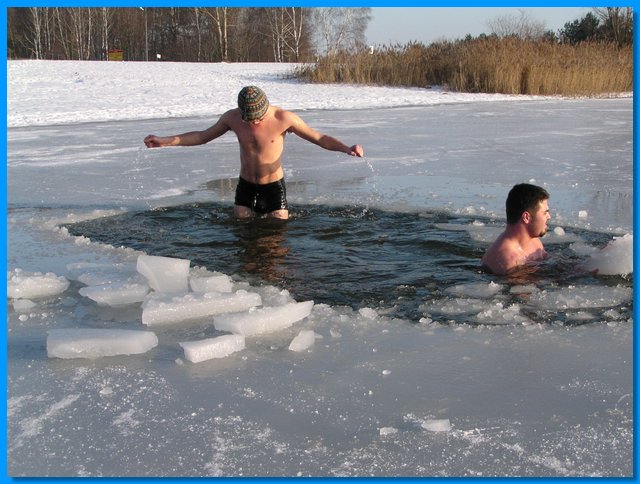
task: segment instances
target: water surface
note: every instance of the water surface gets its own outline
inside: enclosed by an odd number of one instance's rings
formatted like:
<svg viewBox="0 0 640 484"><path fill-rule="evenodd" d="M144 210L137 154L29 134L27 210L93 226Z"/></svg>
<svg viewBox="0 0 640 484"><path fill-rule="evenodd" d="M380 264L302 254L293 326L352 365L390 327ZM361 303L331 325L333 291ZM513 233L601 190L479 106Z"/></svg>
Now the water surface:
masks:
<svg viewBox="0 0 640 484"><path fill-rule="evenodd" d="M508 288L520 285L532 285L541 290L575 286L632 287L632 281L622 277L598 277L575 268L584 258L570 248L577 241L600 248L610 239L606 234L578 229L568 229L562 237L555 237L547 248L552 257L532 270L521 271L510 278L497 277L482 271L478 263L488 244L474 239L472 231L484 229L488 236L502 227L488 219L460 216L438 211L394 212L359 206L295 205L288 221L263 219L237 220L230 216L232 206L221 203L197 203L128 213L69 225L71 233L116 246L130 247L154 255L189 259L194 265L236 276L257 285L269 284L288 290L296 300L312 300L333 306L372 307L401 318L417 321L425 314L423 303L444 298L471 297L464 290L452 293L451 288L457 285L504 283L508 289L497 294L505 304L518 301L522 295L509 293ZM557 312L536 312L533 319L539 322L556 322L565 320L566 307L559 307ZM460 322L470 322L464 313L453 318ZM451 313L439 318L444 322L451 318ZM630 318L630 308L623 310Z"/></svg>

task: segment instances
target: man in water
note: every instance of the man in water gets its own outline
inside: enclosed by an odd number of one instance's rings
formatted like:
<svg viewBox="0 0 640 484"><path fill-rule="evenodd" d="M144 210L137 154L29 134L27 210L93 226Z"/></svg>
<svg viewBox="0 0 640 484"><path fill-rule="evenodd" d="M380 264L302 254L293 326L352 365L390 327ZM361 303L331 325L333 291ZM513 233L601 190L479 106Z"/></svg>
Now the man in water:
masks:
<svg viewBox="0 0 640 484"><path fill-rule="evenodd" d="M205 144L230 131L234 131L240 146L240 175L235 196L234 217L245 218L261 214L280 219L288 219L288 209L284 176L281 161L286 133L292 133L327 150L343 152L352 156L364 157L363 149L359 144L349 147L337 139L319 132L310 127L297 115L291 112L270 104L265 93L257 86L247 86L240 91L238 97L238 108L232 109L223 114L215 124L203 131L195 131L173 136L161 137L150 135L143 140L147 147L180 146L191 146Z"/></svg>
<svg viewBox="0 0 640 484"><path fill-rule="evenodd" d="M548 203L549 193L543 188L534 185L522 183L514 186L510 191L506 200L507 226L504 231L488 249L482 259L482 266L497 275L504 275L530 262L545 259L547 255L540 239L548 230L547 223L550 218Z"/></svg>

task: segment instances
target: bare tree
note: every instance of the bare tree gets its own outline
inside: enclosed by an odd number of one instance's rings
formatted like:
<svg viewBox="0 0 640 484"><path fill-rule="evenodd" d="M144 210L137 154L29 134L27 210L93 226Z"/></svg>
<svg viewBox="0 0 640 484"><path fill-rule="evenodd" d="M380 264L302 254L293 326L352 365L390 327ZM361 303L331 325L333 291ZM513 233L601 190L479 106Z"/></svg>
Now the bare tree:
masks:
<svg viewBox="0 0 640 484"><path fill-rule="evenodd" d="M68 39L68 32L65 27L66 23L64 17L64 13L65 9L59 7L55 7L53 13L56 30L57 42L62 52L61 53L64 59L72 59L72 48L71 43Z"/></svg>
<svg viewBox="0 0 640 484"><path fill-rule="evenodd" d="M216 43L219 47L219 51L220 59L225 62L229 60L228 27L229 29L229 7L215 7L211 8L205 8L204 12L212 21L215 27L214 35L217 41Z"/></svg>
<svg viewBox="0 0 640 484"><path fill-rule="evenodd" d="M68 8L66 11L73 42L73 49L78 60L85 60L88 58L87 53L87 45L85 42L85 37L90 36L91 26L91 21L92 17L91 13L91 9L75 8Z"/></svg>
<svg viewBox="0 0 640 484"><path fill-rule="evenodd" d="M633 31L633 9L630 7L608 7L606 8L594 8L594 13L602 22L605 30L610 38L620 46L632 43Z"/></svg>
<svg viewBox="0 0 640 484"><path fill-rule="evenodd" d="M488 21L487 24L491 32L499 37L516 37L527 40L541 40L545 35L546 31L546 27L544 22L533 19L526 10L519 9L519 15L505 15L496 17Z"/></svg>
<svg viewBox="0 0 640 484"><path fill-rule="evenodd" d="M101 42L102 58L108 59L108 53L110 49L110 44L109 42L114 14L114 9L103 7L99 10L101 10Z"/></svg>
<svg viewBox="0 0 640 484"><path fill-rule="evenodd" d="M313 9L296 7L274 8L200 7L196 8L74 7L8 7L7 12L7 53L9 57L42 59L47 58L87 60L92 59L106 59L110 49L122 49L125 60L144 60L148 52L162 53L165 59L180 61L300 61L309 58L312 34L317 30L310 20L310 13ZM335 9L341 14L342 30L334 30L337 40L332 41L335 48L345 49L352 45L358 31L353 25L359 23L353 13L364 9ZM361 26L362 34L367 26Z"/></svg>
<svg viewBox="0 0 640 484"><path fill-rule="evenodd" d="M269 8L265 9L269 27L268 37L270 37L275 62L284 62L293 60L298 61L300 57L301 48L303 43L304 8L288 7L286 8Z"/></svg>
<svg viewBox="0 0 640 484"><path fill-rule="evenodd" d="M351 52L362 47L365 43L365 35L366 29L371 18L370 8L314 8L314 23L317 29L316 33L319 42L322 47L322 53L329 56L334 55L341 51Z"/></svg>
<svg viewBox="0 0 640 484"><path fill-rule="evenodd" d="M266 9L269 22L269 33L275 62L282 62L284 58L284 53L286 42L287 28L284 16L284 8L269 8Z"/></svg>
<svg viewBox="0 0 640 484"><path fill-rule="evenodd" d="M289 7L291 8L285 8L285 14L288 19L290 36L287 42L289 48L293 54L293 60L297 62L300 60L301 52L303 45L304 36L303 35L304 30L303 29L305 14L305 10L301 8Z"/></svg>
<svg viewBox="0 0 640 484"><path fill-rule="evenodd" d="M34 7L29 9L31 13L32 19L32 36L30 44L31 45L33 54L36 59L42 59L42 8Z"/></svg>
<svg viewBox="0 0 640 484"><path fill-rule="evenodd" d="M26 30L20 38L19 42L26 47L30 54L29 56L36 59L45 59L50 51L52 43L51 18L48 7L28 7L28 26ZM14 35L10 31L9 36Z"/></svg>

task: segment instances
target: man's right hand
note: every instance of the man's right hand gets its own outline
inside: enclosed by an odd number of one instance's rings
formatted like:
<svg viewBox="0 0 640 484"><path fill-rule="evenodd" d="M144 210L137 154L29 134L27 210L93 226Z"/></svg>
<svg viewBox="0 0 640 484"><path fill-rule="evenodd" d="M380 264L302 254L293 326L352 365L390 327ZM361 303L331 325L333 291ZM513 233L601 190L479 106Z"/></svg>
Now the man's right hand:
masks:
<svg viewBox="0 0 640 484"><path fill-rule="evenodd" d="M148 135L144 140L144 144L149 148L154 148L163 146L159 138L155 135Z"/></svg>

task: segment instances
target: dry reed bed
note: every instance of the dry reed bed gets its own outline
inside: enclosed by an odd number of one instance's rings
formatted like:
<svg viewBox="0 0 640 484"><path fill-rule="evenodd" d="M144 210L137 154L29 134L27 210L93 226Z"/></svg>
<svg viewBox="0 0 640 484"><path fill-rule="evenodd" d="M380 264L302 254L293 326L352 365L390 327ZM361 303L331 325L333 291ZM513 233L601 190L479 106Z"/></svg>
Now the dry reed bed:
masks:
<svg viewBox="0 0 640 484"><path fill-rule="evenodd" d="M311 82L326 83L349 83L400 86L418 86L440 85L456 91L512 94L590 96L633 91L633 54L631 46L621 48L609 43L586 43L575 45L530 41L513 38L503 39L485 38L465 41L435 43L428 46L417 43L383 48L371 53L367 51L352 55L341 55L320 58L315 64L301 67L296 72L297 77Z"/></svg>

